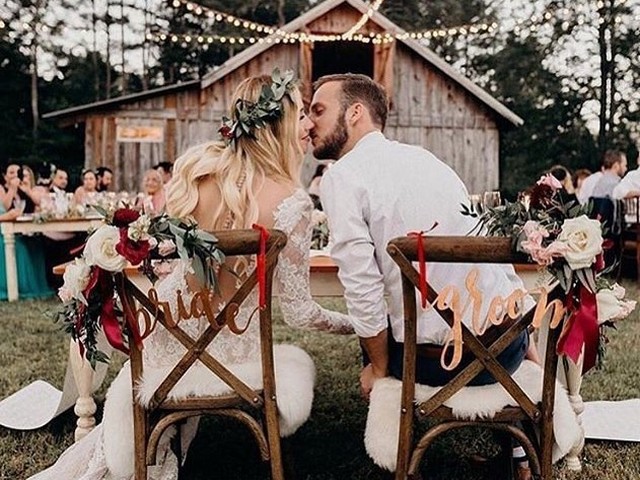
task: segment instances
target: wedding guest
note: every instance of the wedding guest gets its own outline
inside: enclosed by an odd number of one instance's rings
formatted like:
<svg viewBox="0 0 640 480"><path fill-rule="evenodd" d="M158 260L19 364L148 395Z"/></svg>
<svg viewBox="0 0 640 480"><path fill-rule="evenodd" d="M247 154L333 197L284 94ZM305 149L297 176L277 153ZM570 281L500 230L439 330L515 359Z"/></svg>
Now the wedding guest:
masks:
<svg viewBox="0 0 640 480"><path fill-rule="evenodd" d="M159 172L162 177L162 181L164 185L168 184L172 177L173 168L173 164L170 162L164 161L159 163L153 168Z"/></svg>
<svg viewBox="0 0 640 480"><path fill-rule="evenodd" d="M592 195L595 186L599 181L602 177L603 173L603 167L598 171L593 173L584 179L579 190L577 194L578 201L583 205L587 203Z"/></svg>
<svg viewBox="0 0 640 480"><path fill-rule="evenodd" d="M597 198L611 198L615 187L620 183L621 179L627 171L627 160L626 156L623 152L615 150L610 150L605 152L602 163L602 175L593 188L590 197Z"/></svg>
<svg viewBox="0 0 640 480"><path fill-rule="evenodd" d="M19 189L34 203L34 209L39 206L44 196L48 195L48 190L45 188L36 184L34 172L29 166L22 166L22 181Z"/></svg>
<svg viewBox="0 0 640 480"><path fill-rule="evenodd" d="M166 200L165 191L162 181L162 177L159 171L154 169L150 169L145 172L143 179L143 188L144 196L142 197L140 206L144 212L150 215L156 215L162 213L165 208L165 204Z"/></svg>
<svg viewBox="0 0 640 480"><path fill-rule="evenodd" d="M403 299L399 268L386 252L387 242L408 232L432 229L434 235L467 235L476 225L475 220L460 213L460 205L468 203L468 190L453 170L425 149L388 140L383 134L388 112L388 100L384 88L363 74L340 74L321 77L315 84L310 116L314 126L310 131L314 156L319 159L338 159L334 166L324 174L321 186L321 200L328 217L333 243L331 255L339 269L339 277L344 287L348 312L363 348L365 365L360 376L361 393L368 398L375 381L390 375L400 379L402 375L404 326ZM486 298L505 297L518 288L525 289L511 266L429 264L429 281L437 291L450 284L465 292L465 280L471 268L478 268L478 288ZM450 333L450 328L433 308L424 310L418 305L418 344L442 345ZM442 368L439 358L418 355L416 382L436 386L444 385L459 373L464 364L452 371ZM529 345L528 333L524 332L497 359L512 374L524 359ZM495 379L485 371L470 382L475 385L495 383ZM471 316L468 311L462 321L471 326ZM480 318L486 318L488 304L483 306ZM523 479L530 478L524 469Z"/></svg>
<svg viewBox="0 0 640 480"><path fill-rule="evenodd" d="M107 191L110 190L113 178L113 172L109 167L101 166L96 169L97 184L96 189L99 192Z"/></svg>
<svg viewBox="0 0 640 480"><path fill-rule="evenodd" d="M3 174L4 182L0 194L5 210L9 210L13 206L17 207L24 213L29 214L35 212L36 204L30 193L30 188L23 181L24 169L19 165L12 163L4 167Z"/></svg>
<svg viewBox="0 0 640 480"><path fill-rule="evenodd" d="M82 185L77 188L74 193L74 200L76 204L86 205L97 192L98 179L96 173L91 170L85 170L82 174Z"/></svg>
<svg viewBox="0 0 640 480"><path fill-rule="evenodd" d="M57 168L54 173L51 180L50 191L56 193L66 193L66 189L68 185L68 175L66 171L60 168Z"/></svg>
<svg viewBox="0 0 640 480"><path fill-rule="evenodd" d="M574 190L573 183L570 171L565 167L561 165L555 165L547 171L560 182L562 186L562 190L560 192L560 197L564 203L572 201L578 201Z"/></svg>
<svg viewBox="0 0 640 480"><path fill-rule="evenodd" d="M172 217L193 220L204 230L247 229L255 223L284 231L290 240L281 252L274 279L284 320L292 326L336 333L348 333L352 331L348 316L327 310L312 301L309 283L309 258L312 206L306 191L300 187L298 178L304 149L308 142L309 121L305 114L300 91L289 81L279 81L285 88L281 98L263 98L260 92L273 86L271 76L248 77L238 86L230 103L233 107L230 117L232 121L239 121L239 108L246 109L253 105L265 109L277 102L279 108L258 123L251 122L243 124L243 132L250 131L251 135L240 135L240 131L227 127L225 141L210 142L191 148L176 161L174 177L170 184L167 211ZM31 480L133 478L132 393L128 362L111 386L106 399L102 424L68 450L53 467L35 476ZM241 336L226 329L221 330L215 343L208 348L219 362L246 372L254 365L260 365L259 321L248 321L257 307L257 287L238 312L237 320L248 328ZM157 328L144 340L145 373L160 378L169 372L186 351L165 329ZM156 286L159 297L175 306L176 290L188 293L200 287L187 279L189 262L175 261L169 272ZM216 300L223 304L255 267L246 264L246 259L240 259L219 270L218 287L220 294ZM155 480L177 479L177 460L164 437L160 441ZM282 419L296 414L301 421L311 413L302 407L304 400L297 399L296 408L280 411ZM181 321L189 328L198 331L208 324L206 317ZM299 391L285 393L278 384L279 401L300 395ZM196 376L197 380L185 385L194 390L202 390L202 379ZM182 444L187 446L194 433L193 428L189 437L182 435ZM300 425L287 425L290 435Z"/></svg>
<svg viewBox="0 0 640 480"><path fill-rule="evenodd" d="M572 180L574 188L574 192L579 199L580 196L580 192L585 179L591 176L592 172L590 170L582 168L584 169L578 169L574 172L572 176Z"/></svg>
<svg viewBox="0 0 640 480"><path fill-rule="evenodd" d="M640 165L639 167L627 173L618 184L614 187L612 195L613 199L618 199L640 197Z"/></svg>

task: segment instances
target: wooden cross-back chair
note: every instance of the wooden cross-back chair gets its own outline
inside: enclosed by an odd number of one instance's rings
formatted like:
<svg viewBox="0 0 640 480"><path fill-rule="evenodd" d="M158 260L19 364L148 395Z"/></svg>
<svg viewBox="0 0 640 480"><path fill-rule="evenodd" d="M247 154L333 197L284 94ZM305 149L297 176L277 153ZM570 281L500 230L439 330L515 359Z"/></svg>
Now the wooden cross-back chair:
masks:
<svg viewBox="0 0 640 480"><path fill-rule="evenodd" d="M640 197L624 198L624 205L625 217L624 228L622 234L622 245L621 262L635 261L636 267L636 279L640 281L640 248L637 247L640 245Z"/></svg>
<svg viewBox="0 0 640 480"><path fill-rule="evenodd" d="M505 432L521 444L529 457L533 472L544 480L552 480L553 415L557 362L556 344L563 325L549 331L545 356L542 401L537 404L533 402L495 358L530 326L533 319L533 309L505 328L494 342L484 345L463 323L462 332L465 354L474 359L429 400L417 405L413 402L415 398L417 318L416 289L420 289L420 277L412 262L418 262L417 237L402 237L391 241L386 249L401 270L404 305L404 346L401 412L396 479L419 478L419 468L423 455L436 438L449 430L470 426L478 426ZM528 263L522 255L512 254L511 239L480 237L434 237L422 237L424 253L426 262L453 263ZM490 418L479 418L472 421L459 419L443 404L485 369L491 373L496 380L518 402L518 407L506 407ZM428 419L437 420L436 426L430 428L415 445L413 441L414 421ZM450 327L454 323L452 310L438 311ZM427 284L428 302L432 305L438 294ZM550 292L548 299L558 298L563 294L558 286ZM539 428L540 440L534 433L534 425Z"/></svg>
<svg viewBox="0 0 640 480"><path fill-rule="evenodd" d="M215 317L215 325L210 324L197 339L193 339L178 325L170 325L161 311L157 311L154 303L124 273L118 281L118 294L132 307L136 303L155 316L160 325L155 328L166 328L187 350L178 363L160 383L147 408L134 399L133 406L135 454L135 480L147 480L147 467L156 463L156 450L163 432L169 427L190 417L205 414L216 414L234 418L247 426L257 441L262 459L270 462L272 479L278 480L284 477L281 451L275 383L272 331L272 281L279 253L288 241L284 232L269 230L269 237L266 243L266 307L259 310L259 319L263 388L259 390L253 389L231 372L206 350L208 345L213 342L222 328L226 328L228 318L232 317L258 283L258 269L245 279L232 297ZM168 394L181 378L197 360L229 386L229 393L221 396L190 397L177 400L168 399ZM257 255L261 246L259 232L251 230L231 231L212 232L219 240L218 246L227 258L236 256ZM130 336L129 341L132 384L134 391L143 375L144 368L142 351ZM125 308L125 315L137 316L131 308Z"/></svg>

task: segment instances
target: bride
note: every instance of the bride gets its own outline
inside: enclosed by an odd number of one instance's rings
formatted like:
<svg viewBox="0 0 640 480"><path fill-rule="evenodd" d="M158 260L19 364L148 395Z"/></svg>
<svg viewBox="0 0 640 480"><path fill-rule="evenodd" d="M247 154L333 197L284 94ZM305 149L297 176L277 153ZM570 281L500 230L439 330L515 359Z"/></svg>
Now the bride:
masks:
<svg viewBox="0 0 640 480"><path fill-rule="evenodd" d="M273 76L248 77L235 89L231 119L222 125L223 141L206 143L190 149L176 161L166 206L169 216L195 220L203 230L246 229L256 223L268 228L280 229L287 234L288 242L280 254L274 280L285 322L291 326L337 333L350 333L352 329L346 315L325 310L312 300L309 285L309 255L312 227L312 202L298 181L303 155L309 142L309 130L312 125L305 113L300 93L290 74L282 76L275 72ZM62 478L73 480L129 479L133 477L133 446L132 399L130 370L127 362L110 387L105 402L103 422L88 435L65 451L53 466L32 478L37 480ZM137 400L143 402L184 353L183 347L163 328L157 328L145 341L143 352L145 363L144 377L136 392ZM252 321L244 335L235 335L224 328L208 349L232 371L247 371L247 365L260 365L258 322ZM176 310L176 290L193 291L198 288L188 263L176 260L155 286L159 296ZM239 282L251 273L256 265L245 259L234 262L229 269L219 269L220 304L233 294ZM164 438L158 450L158 464L150 469L148 478L155 480L172 480L177 477L177 459L168 447L169 439ZM296 357L296 364L307 365L300 370L311 393L313 382L313 361L301 350L292 346L277 346L274 353L276 364L280 357ZM280 404L284 389L278 383L282 435L292 434L309 417L312 393L305 408L297 408L298 415L287 419L286 411L296 411ZM203 389L202 365L195 364L171 394L175 396L186 396ZM255 290L239 312L238 324L246 324L259 299ZM205 318L181 322L181 327L194 337L209 324ZM187 426L182 437L188 444L195 434L197 420ZM217 385L209 385L210 393L222 393ZM208 382L212 383L212 374L208 372ZM264 94L268 88L274 95ZM287 396L295 399L296 393Z"/></svg>

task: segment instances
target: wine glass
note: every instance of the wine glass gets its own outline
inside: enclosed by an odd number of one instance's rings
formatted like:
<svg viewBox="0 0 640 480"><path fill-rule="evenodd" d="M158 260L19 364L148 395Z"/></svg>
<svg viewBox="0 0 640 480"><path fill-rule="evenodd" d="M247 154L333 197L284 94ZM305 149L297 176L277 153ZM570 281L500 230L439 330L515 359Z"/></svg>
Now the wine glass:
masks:
<svg viewBox="0 0 640 480"><path fill-rule="evenodd" d="M20 215L22 215L26 206L26 200L22 199L17 199L15 200L14 201L14 206L20 213Z"/></svg>
<svg viewBox="0 0 640 480"><path fill-rule="evenodd" d="M495 208L501 204L501 197L499 191L487 191L483 193L482 201L483 205L483 209L485 210L489 208Z"/></svg>
<svg viewBox="0 0 640 480"><path fill-rule="evenodd" d="M472 211L478 213L482 213L483 198L481 194L470 194L469 197L470 206Z"/></svg>

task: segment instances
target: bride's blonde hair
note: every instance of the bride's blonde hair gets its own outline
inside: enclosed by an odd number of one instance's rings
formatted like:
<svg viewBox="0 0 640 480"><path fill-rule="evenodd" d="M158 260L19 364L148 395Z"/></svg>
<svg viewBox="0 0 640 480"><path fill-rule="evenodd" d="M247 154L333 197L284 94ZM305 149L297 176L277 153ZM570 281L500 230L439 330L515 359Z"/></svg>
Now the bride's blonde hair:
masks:
<svg viewBox="0 0 640 480"><path fill-rule="evenodd" d="M235 140L235 145L220 141L206 143L191 148L176 160L172 179L169 188L166 210L170 216L186 219L190 218L198 202L198 184L210 175L215 179L220 190L222 199L219 205L211 206L214 229L231 228L249 228L257 221L259 212L254 189L266 178L298 185L303 153L299 140L299 117L298 106L301 102L299 89L294 88L282 98L282 115L251 132L252 136L244 135ZM259 99L263 86L271 86L271 77L265 75L247 78L239 84L234 93L231 105L235 105L238 100L256 103ZM236 121L236 109L232 107L232 120Z"/></svg>

